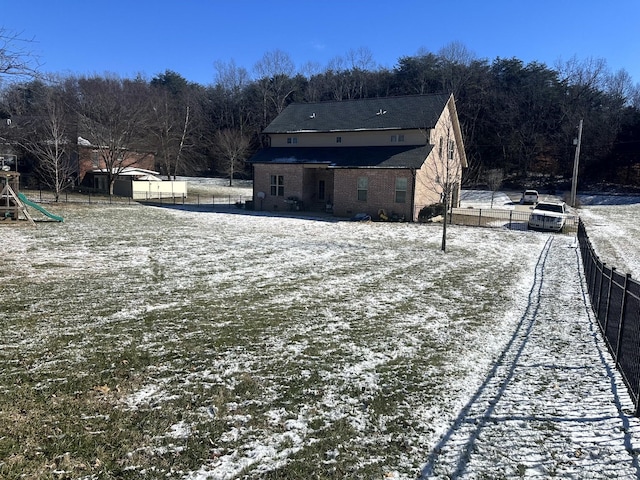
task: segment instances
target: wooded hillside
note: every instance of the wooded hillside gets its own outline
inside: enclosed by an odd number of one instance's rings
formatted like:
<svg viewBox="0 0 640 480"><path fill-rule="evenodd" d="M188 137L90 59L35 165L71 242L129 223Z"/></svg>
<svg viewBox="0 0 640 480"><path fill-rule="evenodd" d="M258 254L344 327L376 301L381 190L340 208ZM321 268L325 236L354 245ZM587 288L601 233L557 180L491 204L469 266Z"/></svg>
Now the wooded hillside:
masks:
<svg viewBox="0 0 640 480"><path fill-rule="evenodd" d="M454 44L436 54L428 52L400 58L393 69L377 68L366 48L352 52L323 69L308 67L296 69L288 54L278 51L266 53L251 72L233 62L217 62L215 83L206 86L188 82L177 72L167 71L150 79L141 78L125 79L107 75L89 77L38 77L6 84L0 93L0 117L15 119L0 137L22 150L25 158L31 157L35 167L42 160L35 157L26 140L52 138L51 123L58 125L57 134L73 139L85 135L120 141L114 147L154 152L158 168L164 175L197 174L227 174L242 171L243 161L264 144L261 132L290 102L309 102L434 93L454 93L463 130L470 167L464 176L469 183L486 183L487 172L500 170L507 183L555 188L571 179L579 121L584 120L580 160L581 184L611 183L621 186L640 186L640 84L634 84L626 71L610 72L602 59L572 59L552 67L535 61L527 64L516 58L476 59L461 45Z"/></svg>

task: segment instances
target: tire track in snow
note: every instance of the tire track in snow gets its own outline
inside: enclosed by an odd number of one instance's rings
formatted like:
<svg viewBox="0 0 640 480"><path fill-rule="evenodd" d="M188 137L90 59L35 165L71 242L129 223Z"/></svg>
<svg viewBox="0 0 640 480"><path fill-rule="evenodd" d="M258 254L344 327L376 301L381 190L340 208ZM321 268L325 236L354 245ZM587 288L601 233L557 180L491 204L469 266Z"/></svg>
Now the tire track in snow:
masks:
<svg viewBox="0 0 640 480"><path fill-rule="evenodd" d="M620 404L612 374L599 344L599 334L590 313L579 268L579 255L574 255L568 262L566 244L571 239L550 236L540 253L535 269L526 307L510 340L481 385L428 457L420 478L462 479L467 478L518 478L522 477L547 478L557 476L567 478L638 478L637 451L630 440L631 430L639 438L640 432L637 419L629 419Z"/></svg>
<svg viewBox="0 0 640 480"><path fill-rule="evenodd" d="M540 302L540 293L544 271L544 267L554 237L549 237L542 250L535 265L533 284L529 293L527 307L512 337L492 368L485 380L461 412L450 429L436 446L430 455L422 473L422 478L431 478L439 465L448 466L447 470L454 471L448 475L452 478L457 478L464 470L472 449L483 427L489 418L504 390L505 385L513 374L513 366L523 349L534 322L536 313Z"/></svg>

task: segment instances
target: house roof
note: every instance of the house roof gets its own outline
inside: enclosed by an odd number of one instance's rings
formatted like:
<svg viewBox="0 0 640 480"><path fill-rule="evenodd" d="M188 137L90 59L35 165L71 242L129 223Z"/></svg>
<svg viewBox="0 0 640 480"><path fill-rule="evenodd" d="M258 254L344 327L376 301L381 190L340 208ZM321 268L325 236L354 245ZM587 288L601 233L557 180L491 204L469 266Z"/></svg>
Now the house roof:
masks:
<svg viewBox="0 0 640 480"><path fill-rule="evenodd" d="M323 164L336 168L346 167L353 168L420 168L433 147L432 145L424 145L420 146L396 146L352 147L274 147L261 150L251 159L251 163Z"/></svg>
<svg viewBox="0 0 640 480"><path fill-rule="evenodd" d="M265 128L264 133L270 134L277 133L316 132L371 130L413 129L434 127L449 99L450 95L438 94L431 95L420 95L363 99L342 101L310 103L295 103L288 106Z"/></svg>
<svg viewBox="0 0 640 480"><path fill-rule="evenodd" d="M122 177L127 176L136 177L141 176L148 180L159 181L163 180L155 176L159 174L159 172L151 170L141 168L133 167L125 167L119 170L117 169L112 169L112 173ZM97 174L106 174L109 170L105 168L101 169L96 169L92 170L92 173Z"/></svg>

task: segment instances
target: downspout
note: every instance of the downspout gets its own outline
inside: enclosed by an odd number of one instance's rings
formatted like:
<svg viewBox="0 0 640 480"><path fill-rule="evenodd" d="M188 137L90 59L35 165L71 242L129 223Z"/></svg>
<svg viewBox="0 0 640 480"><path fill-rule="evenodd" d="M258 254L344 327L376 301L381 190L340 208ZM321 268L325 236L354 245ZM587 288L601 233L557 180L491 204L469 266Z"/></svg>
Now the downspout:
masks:
<svg viewBox="0 0 640 480"><path fill-rule="evenodd" d="M411 171L412 180L411 195L410 205L411 217L411 222L412 222L416 221L417 217L415 214L415 199L416 191L415 193L416 179L416 170L417 169L413 168L409 171Z"/></svg>

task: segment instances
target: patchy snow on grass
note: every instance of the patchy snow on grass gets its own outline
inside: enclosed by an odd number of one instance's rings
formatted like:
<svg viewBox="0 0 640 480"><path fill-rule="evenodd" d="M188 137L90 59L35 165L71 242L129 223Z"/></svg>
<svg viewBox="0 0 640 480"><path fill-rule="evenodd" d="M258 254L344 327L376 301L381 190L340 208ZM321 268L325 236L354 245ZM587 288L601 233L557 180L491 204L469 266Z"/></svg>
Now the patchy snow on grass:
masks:
<svg viewBox="0 0 640 480"><path fill-rule="evenodd" d="M579 214L586 226L588 235L598 255L607 265L616 267L619 272L630 273L636 279L640 278L640 255L638 255L638 240L640 236L640 224L638 220L640 212L640 196L624 196L584 195L579 197L580 205Z"/></svg>
<svg viewBox="0 0 640 480"><path fill-rule="evenodd" d="M74 454L91 474L125 472L194 480L277 477L290 478L637 478L640 425L588 307L575 237L532 232L448 226L447 253L440 252L441 225L344 222L249 213L192 212L150 206L66 206L64 224L41 224L38 229L2 229L7 271L13 272L0 289L5 302L0 357L0 403L4 418L47 418L36 424L10 422L23 445L0 439L17 468L0 465L0 473L44 471L70 447L50 432L58 428L74 439ZM33 463L18 464L25 446L44 442L52 457L32 455ZM98 432L109 452L95 453L95 440L84 432ZM639 212L631 206L620 215L619 227ZM605 217L590 207L583 207L605 230ZM626 260L638 259L638 247L629 243Z"/></svg>

